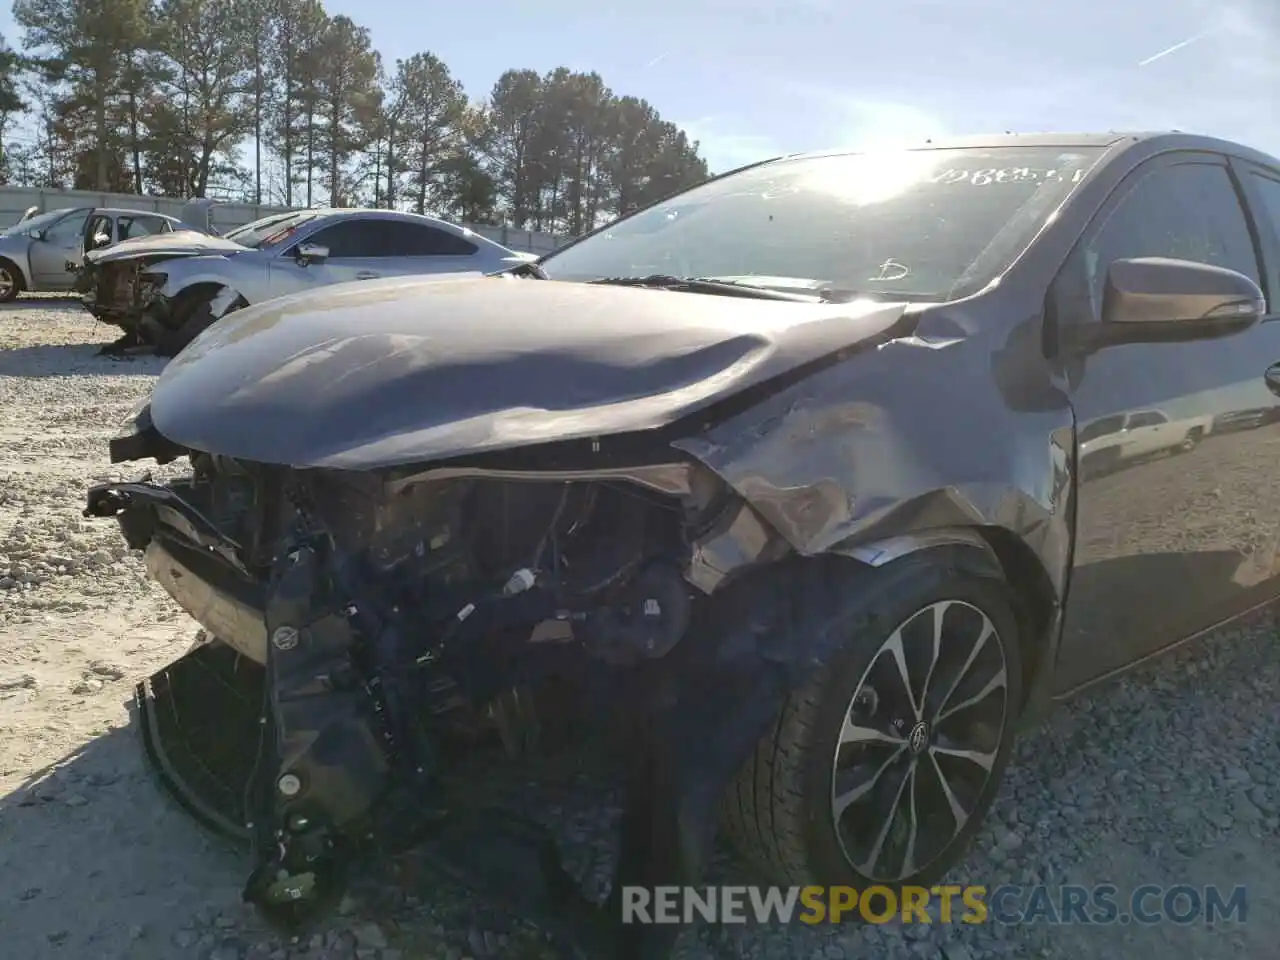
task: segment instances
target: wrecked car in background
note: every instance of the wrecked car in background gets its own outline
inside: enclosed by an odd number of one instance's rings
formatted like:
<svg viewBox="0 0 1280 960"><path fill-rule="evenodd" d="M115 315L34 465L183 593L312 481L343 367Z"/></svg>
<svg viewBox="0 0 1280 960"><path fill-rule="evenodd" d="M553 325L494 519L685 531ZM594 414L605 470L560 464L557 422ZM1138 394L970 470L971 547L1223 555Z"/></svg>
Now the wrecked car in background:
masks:
<svg viewBox="0 0 1280 960"><path fill-rule="evenodd" d="M473 801L451 786L458 744L519 744L550 703L584 736L612 717L628 773L615 886L602 907L584 901L531 825L493 815L488 825L538 850L547 894L526 906L571 918L589 956L662 956L676 928L621 923L622 887L698 884L716 827L779 884L931 885L959 862L997 791L1018 728L1055 700L1278 595L1276 537L1263 550L1201 525L1155 540L1142 509L1155 460L1091 481L1078 476L1077 426L1159 405L1181 418L1277 405L1261 369L1280 353L1280 324L1264 323L1264 287L1280 274L1280 232L1257 191L1280 189L1280 162L1226 142L1175 134L996 137L886 154L783 157L713 179L500 276L437 282L398 278L296 294L244 309L208 329L171 363L111 447L113 462L190 460L185 480L100 484L88 492L86 515L114 518L153 576L205 628L208 639L138 687L147 749L171 790L205 821L252 843L255 864L245 895L271 917L292 917L330 901L352 857L422 837L475 877ZM1244 473L1263 469L1248 431L1207 436L1185 455ZM1251 512L1276 484L1256 476L1216 491L1215 510ZM1188 471L1186 498L1209 500ZM1162 501L1166 524L1191 514ZM1227 546L1230 570L1206 574ZM529 871L504 890L529 890Z"/></svg>
<svg viewBox="0 0 1280 960"><path fill-rule="evenodd" d="M85 250L110 246L129 239L170 232L182 226L178 219L154 212L128 209L79 207L58 209L39 214L28 210L18 223L0 232L0 303L11 301L22 292L70 292L76 289L77 271Z"/></svg>
<svg viewBox="0 0 1280 960"><path fill-rule="evenodd" d="M98 320L121 327L125 334L110 348L152 347L160 355L173 356L204 328L229 312L276 297L314 287L389 276L492 273L535 258L512 251L465 228L430 217L385 210L340 209L298 211L274 214L216 237L198 232L180 232L86 254L81 286L87 292L86 305Z"/></svg>

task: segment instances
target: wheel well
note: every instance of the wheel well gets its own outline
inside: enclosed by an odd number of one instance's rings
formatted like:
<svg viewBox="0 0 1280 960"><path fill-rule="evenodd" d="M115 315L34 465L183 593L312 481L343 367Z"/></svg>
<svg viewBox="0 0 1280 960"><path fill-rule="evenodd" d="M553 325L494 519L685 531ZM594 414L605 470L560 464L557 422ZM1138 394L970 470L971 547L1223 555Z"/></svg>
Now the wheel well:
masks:
<svg viewBox="0 0 1280 960"><path fill-rule="evenodd" d="M174 298L175 314L179 308L188 309L199 303L202 297L212 298L225 286L214 282L200 282L181 290Z"/></svg>
<svg viewBox="0 0 1280 960"><path fill-rule="evenodd" d="M1039 671L1047 667L1043 660L1051 645L1051 630L1057 605L1057 596L1051 580L1040 559L1029 546L1012 532L1000 527L980 527L975 530L990 546L1001 566L1004 577L1011 589L1022 628L1023 682L1024 697L1030 693Z"/></svg>
<svg viewBox="0 0 1280 960"><path fill-rule="evenodd" d="M1023 665L1023 708L1035 688L1035 682L1046 667L1045 658L1050 651L1058 599L1053 583L1041 560L1029 546L1013 532L998 526L969 526L934 532L940 535L931 540L922 536L919 543L901 552L891 551L887 557L872 544L869 556L859 556L858 550L837 552L828 556L835 564L852 563L868 568L914 555L923 557L935 552L943 554L951 561L979 575L1002 578L1010 589L1011 599L1020 627L1020 643ZM819 558L809 558L805 562L810 563Z"/></svg>

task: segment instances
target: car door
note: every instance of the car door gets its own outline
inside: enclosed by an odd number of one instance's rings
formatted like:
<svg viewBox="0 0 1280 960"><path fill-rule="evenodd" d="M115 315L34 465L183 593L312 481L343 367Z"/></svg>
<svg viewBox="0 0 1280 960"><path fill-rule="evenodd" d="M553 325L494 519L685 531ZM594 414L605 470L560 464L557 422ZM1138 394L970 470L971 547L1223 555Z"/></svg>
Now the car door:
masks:
<svg viewBox="0 0 1280 960"><path fill-rule="evenodd" d="M386 273L385 243L380 228L383 223L373 218L346 216L341 219L323 224L309 231L299 231L299 235L273 262L271 268L271 287L272 297L318 286L376 278ZM309 261L301 256L301 247L315 245L327 248L328 255L323 262Z"/></svg>
<svg viewBox="0 0 1280 960"><path fill-rule="evenodd" d="M1280 594L1280 504L1275 504L1276 464L1280 457L1280 167L1264 167L1233 160L1233 166L1249 198L1263 249L1266 266L1264 288L1268 294L1268 317L1249 335L1256 352L1251 361L1255 372L1260 372L1265 390L1257 391L1263 399L1251 408L1235 411L1236 431L1242 444L1247 444L1257 491L1254 520L1257 524L1258 563L1269 567L1271 578L1262 584L1251 599L1262 603Z"/></svg>
<svg viewBox="0 0 1280 960"><path fill-rule="evenodd" d="M464 238L430 225L403 220L386 220L380 226L386 246L387 260L382 269L389 275L423 275L468 272L479 272L479 266L475 259L478 247Z"/></svg>
<svg viewBox="0 0 1280 960"><path fill-rule="evenodd" d="M36 291L62 291L70 289L76 276L67 270L67 261L80 262L83 252L83 235L87 220L92 211L88 208L71 212L45 230L42 239L33 241L29 253L32 274Z"/></svg>
<svg viewBox="0 0 1280 960"><path fill-rule="evenodd" d="M1073 566L1065 608L1056 682L1061 693L1211 626L1252 604L1270 586L1275 527L1260 529L1254 518L1264 513L1280 522L1278 486L1259 473L1258 454L1246 432L1207 438L1188 452L1157 459L1127 456L1115 471L1078 471ZM1098 323L1108 264L1123 257L1169 257L1229 267L1266 285L1260 264L1258 236L1224 158L1209 154L1170 155L1147 162L1125 179L1093 219L1055 280L1048 303L1060 327ZM1249 330L1215 339L1111 346L1073 360L1071 400L1078 426L1106 417L1126 416L1131 433L1136 415L1159 409L1167 421L1211 422L1211 418L1279 402L1265 382L1266 358L1280 360L1275 324L1260 324ZM1150 444L1138 437L1134 449Z"/></svg>

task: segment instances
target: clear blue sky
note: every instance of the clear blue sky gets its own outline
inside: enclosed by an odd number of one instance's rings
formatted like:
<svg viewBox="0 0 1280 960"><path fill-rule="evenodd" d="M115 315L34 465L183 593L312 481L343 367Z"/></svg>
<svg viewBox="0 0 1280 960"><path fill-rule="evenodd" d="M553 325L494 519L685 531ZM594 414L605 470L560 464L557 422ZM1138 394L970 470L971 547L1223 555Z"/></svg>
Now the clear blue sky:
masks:
<svg viewBox="0 0 1280 960"><path fill-rule="evenodd" d="M936 135L1005 131L1179 128L1229 137L1280 155L1280 0L942 0L899 0L892 4L836 0L647 0L635 3L576 0L493 0L477 3L400 0L325 0L330 14L345 13L368 28L387 63L427 49L446 61L474 99L485 95L502 70L510 67L594 69L618 93L642 96L701 141L714 170L786 151L877 144ZM0 31L14 44L18 35L7 10L0 14Z"/></svg>

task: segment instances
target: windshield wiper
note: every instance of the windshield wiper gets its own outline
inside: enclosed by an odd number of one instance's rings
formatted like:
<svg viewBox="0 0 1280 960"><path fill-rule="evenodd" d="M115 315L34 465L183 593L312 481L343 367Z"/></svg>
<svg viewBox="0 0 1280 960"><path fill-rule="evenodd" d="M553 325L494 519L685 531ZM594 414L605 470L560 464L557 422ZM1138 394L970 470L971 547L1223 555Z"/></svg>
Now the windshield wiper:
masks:
<svg viewBox="0 0 1280 960"><path fill-rule="evenodd" d="M649 287L690 292L792 302L809 303L821 302L823 298L817 295L786 293L742 282L700 277L680 277L656 274L642 277L609 277L586 281L592 284Z"/></svg>

